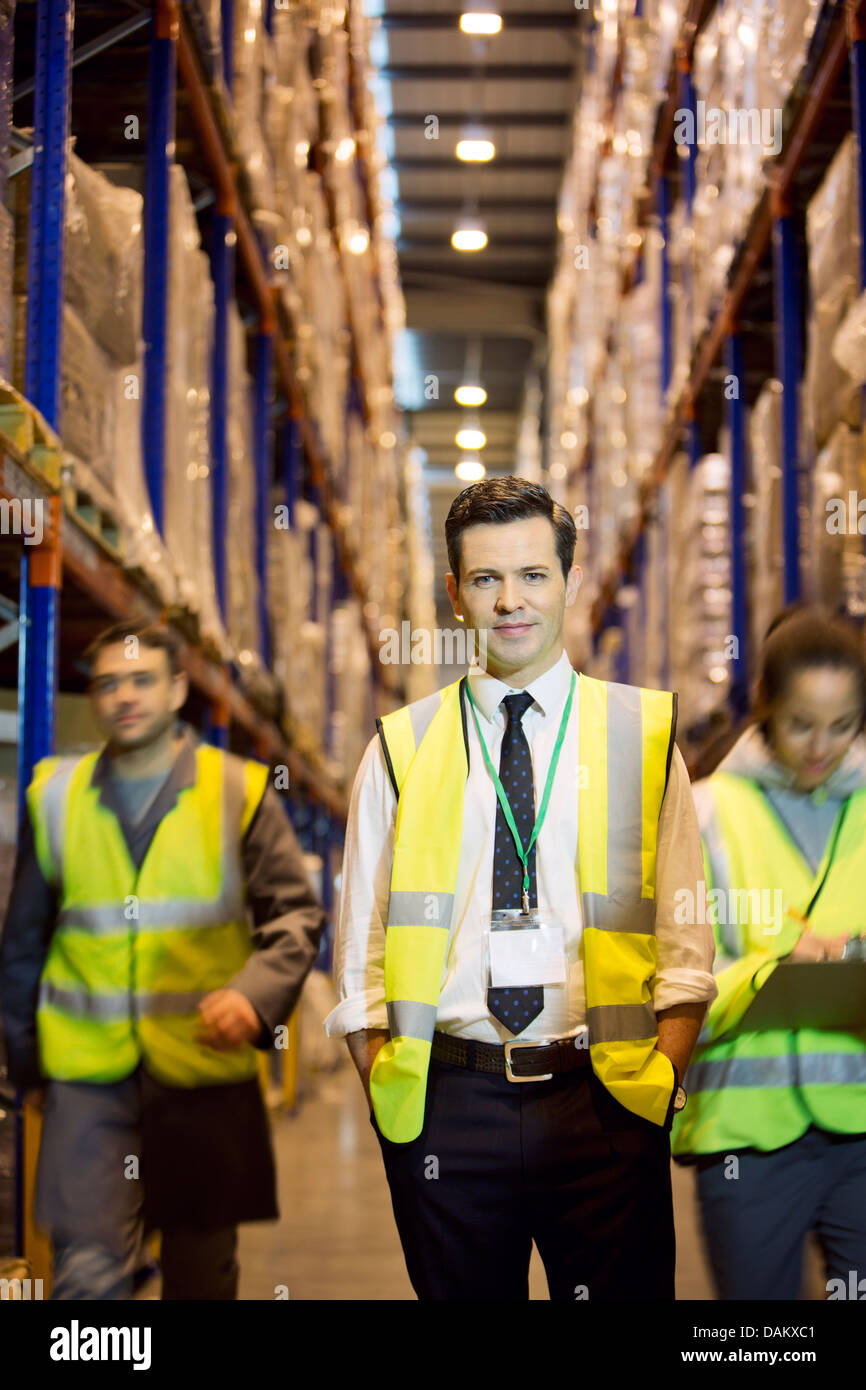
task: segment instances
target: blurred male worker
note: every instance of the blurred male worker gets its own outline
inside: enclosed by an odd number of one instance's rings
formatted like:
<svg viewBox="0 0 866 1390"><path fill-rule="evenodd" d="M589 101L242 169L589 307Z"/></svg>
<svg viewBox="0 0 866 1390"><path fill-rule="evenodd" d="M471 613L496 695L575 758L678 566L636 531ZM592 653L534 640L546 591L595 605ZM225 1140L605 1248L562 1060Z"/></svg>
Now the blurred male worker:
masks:
<svg viewBox="0 0 866 1390"><path fill-rule="evenodd" d="M672 1299L674 1256L669 1133L674 1109L686 1100L680 1084L708 1001L715 996L712 929L674 898L685 887L696 903L703 872L699 832L685 764L674 743L676 700L672 694L576 676L562 645L563 617L577 596L582 571L573 562L576 533L571 515L535 483L511 477L479 482L458 494L447 517L448 590L455 614L486 641L486 657L462 679L381 719L355 778L347 830L336 953L340 1002L325 1025L347 1038L372 1108L410 1278L420 1299L526 1300L531 1243L537 1242L553 1300Z"/></svg>
<svg viewBox="0 0 866 1390"><path fill-rule="evenodd" d="M34 771L0 955L0 1005L11 1080L24 1088L47 1084L36 1194L36 1219L54 1241L54 1299L128 1298L147 1262L144 1235L160 1229L163 1295L167 1299L233 1299L237 1292L236 1223L277 1217L274 1168L254 1049L269 1049L292 1010L316 953L325 918L306 877L297 842L264 766L198 742L190 728L176 721L188 693L172 634L156 626L117 624L89 648L91 705L107 746L82 757L44 759Z"/></svg>

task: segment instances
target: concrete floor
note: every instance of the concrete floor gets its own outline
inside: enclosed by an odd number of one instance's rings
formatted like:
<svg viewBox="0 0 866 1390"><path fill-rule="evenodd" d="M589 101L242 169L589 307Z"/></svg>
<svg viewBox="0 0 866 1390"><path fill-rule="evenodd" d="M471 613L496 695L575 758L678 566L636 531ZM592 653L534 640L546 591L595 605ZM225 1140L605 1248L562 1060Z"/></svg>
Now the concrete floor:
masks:
<svg viewBox="0 0 866 1390"><path fill-rule="evenodd" d="M279 1223L247 1225L240 1229L241 1299L285 1298L309 1300L412 1300L414 1295L405 1270L380 1153L354 1069L344 1066L340 1071L320 1077L295 1116L274 1113L274 1135L283 1215ZM691 1170L672 1165L678 1252L677 1297L686 1300L712 1300L712 1287L699 1239ZM530 1278L530 1298L547 1299L547 1286L542 1265L534 1250ZM812 1297L820 1297L817 1262L810 1255L808 1279Z"/></svg>

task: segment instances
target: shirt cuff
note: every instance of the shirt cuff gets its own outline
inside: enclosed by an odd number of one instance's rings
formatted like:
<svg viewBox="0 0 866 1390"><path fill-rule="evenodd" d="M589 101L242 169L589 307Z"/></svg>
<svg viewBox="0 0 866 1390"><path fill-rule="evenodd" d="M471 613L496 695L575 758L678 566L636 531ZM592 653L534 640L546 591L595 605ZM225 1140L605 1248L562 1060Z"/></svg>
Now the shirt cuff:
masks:
<svg viewBox="0 0 866 1390"><path fill-rule="evenodd" d="M367 1029L388 1031L389 1027L385 1002L383 996L359 994L342 1000L327 1016L324 1021L325 1033L330 1037L343 1037L356 1031Z"/></svg>
<svg viewBox="0 0 866 1390"><path fill-rule="evenodd" d="M711 972L682 969L670 969L656 976L654 984L653 999L653 1008L657 1013L681 1003L710 1002L718 996L718 987Z"/></svg>

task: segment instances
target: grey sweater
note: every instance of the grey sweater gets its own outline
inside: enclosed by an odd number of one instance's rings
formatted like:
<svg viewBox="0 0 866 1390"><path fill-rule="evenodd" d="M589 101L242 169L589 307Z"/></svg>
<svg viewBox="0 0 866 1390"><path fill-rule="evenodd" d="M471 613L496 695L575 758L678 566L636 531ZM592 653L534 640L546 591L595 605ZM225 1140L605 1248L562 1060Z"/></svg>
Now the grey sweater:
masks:
<svg viewBox="0 0 866 1390"><path fill-rule="evenodd" d="M855 791L866 786L866 737L862 733L854 740L840 765L820 786L811 792L793 790L795 774L777 761L758 727L752 725L741 737L720 764L717 771L743 776L758 782L814 872L818 869L837 815L844 800Z"/></svg>

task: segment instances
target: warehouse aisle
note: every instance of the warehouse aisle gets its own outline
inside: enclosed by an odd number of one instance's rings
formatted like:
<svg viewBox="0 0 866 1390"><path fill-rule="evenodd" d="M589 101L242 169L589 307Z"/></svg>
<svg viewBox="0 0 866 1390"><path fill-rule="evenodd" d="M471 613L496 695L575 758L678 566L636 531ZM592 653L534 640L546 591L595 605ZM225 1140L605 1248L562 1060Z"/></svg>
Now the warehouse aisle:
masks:
<svg viewBox="0 0 866 1390"><path fill-rule="evenodd" d="M290 1300L412 1300L414 1295L406 1273L376 1139L370 1127L362 1093L353 1070L348 1067L319 1081L317 1092L305 1100L298 1115L274 1117L274 1142L277 1156L282 1217L279 1223L242 1227L240 1246L241 1273L240 1298L257 1300L274 1298L279 1285L287 1286ZM691 1174L675 1166L673 1172L679 1257L677 1289L679 1299L712 1299L711 1285L698 1241ZM538 1256L534 1251L529 1288L532 1299L547 1299L546 1279Z"/></svg>

